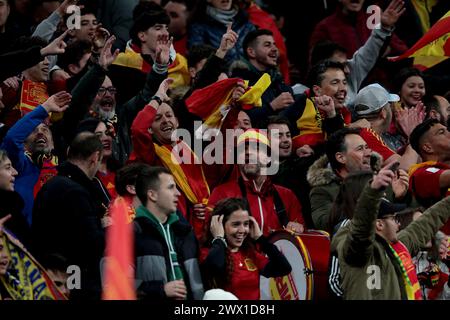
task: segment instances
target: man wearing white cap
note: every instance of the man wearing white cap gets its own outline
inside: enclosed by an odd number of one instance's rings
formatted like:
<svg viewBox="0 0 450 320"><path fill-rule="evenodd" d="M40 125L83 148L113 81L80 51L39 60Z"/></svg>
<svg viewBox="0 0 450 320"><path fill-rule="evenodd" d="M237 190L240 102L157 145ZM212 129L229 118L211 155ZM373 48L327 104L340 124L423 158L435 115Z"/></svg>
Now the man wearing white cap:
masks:
<svg viewBox="0 0 450 320"><path fill-rule="evenodd" d="M376 132L383 140L386 145L393 150L397 150L402 147L402 143L398 139L398 138L389 134L388 131L392 118L392 111L390 103L399 101L400 99L398 95L394 94L390 94L387 90L377 83L366 86L360 90L354 101L355 112L359 119L365 119L370 122L372 130Z"/></svg>

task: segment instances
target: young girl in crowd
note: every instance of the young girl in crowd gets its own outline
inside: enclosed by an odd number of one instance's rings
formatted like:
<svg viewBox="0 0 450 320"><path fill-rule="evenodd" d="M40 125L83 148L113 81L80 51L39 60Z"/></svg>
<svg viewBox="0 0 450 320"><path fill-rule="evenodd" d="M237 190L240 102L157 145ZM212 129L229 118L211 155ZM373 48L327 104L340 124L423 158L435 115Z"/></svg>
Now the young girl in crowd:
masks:
<svg viewBox="0 0 450 320"><path fill-rule="evenodd" d="M267 277L277 277L286 275L291 272L291 266L282 253L263 236L259 226L253 217L249 215L246 201L238 198L230 198L220 201L212 212L209 237L207 244L211 247L202 251L202 266L205 278L204 285L213 287L221 288L234 294L240 299L256 300L260 298L260 275ZM263 254L257 250L258 246L262 250Z"/></svg>
<svg viewBox="0 0 450 320"><path fill-rule="evenodd" d="M425 107L422 101L426 93L425 84L422 72L414 68L403 68L393 81L393 92L397 92L400 97L400 101L392 104L392 112L393 116L389 130L390 134L396 137L400 144L401 144L405 147L409 139L409 135L415 127L425 119Z"/></svg>

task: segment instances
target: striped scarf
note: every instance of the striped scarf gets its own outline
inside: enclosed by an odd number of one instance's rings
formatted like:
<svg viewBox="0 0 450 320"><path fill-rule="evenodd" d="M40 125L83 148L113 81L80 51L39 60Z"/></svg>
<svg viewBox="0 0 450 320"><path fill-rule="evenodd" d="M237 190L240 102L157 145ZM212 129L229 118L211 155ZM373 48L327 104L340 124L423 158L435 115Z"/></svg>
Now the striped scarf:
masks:
<svg viewBox="0 0 450 320"><path fill-rule="evenodd" d="M68 299L58 289L45 270L15 237L8 231L4 229L4 235L0 237L0 241L4 241L5 247L8 253L10 260L10 265L5 276L0 276L0 281L6 290L9 296L14 300L64 300Z"/></svg>
<svg viewBox="0 0 450 320"><path fill-rule="evenodd" d="M180 188L187 198L192 204L197 204L201 203L206 205L210 194L209 187L202 168L198 161L197 157L187 144L181 141L177 145L177 146L181 152L174 153L172 147L170 151L167 146L161 146L155 143L154 144L156 154L161 160L163 164L172 174L178 187ZM178 157L179 154L186 155L188 155L190 159L189 163Z"/></svg>
<svg viewBox="0 0 450 320"><path fill-rule="evenodd" d="M34 197L35 197L45 183L52 178L57 175L58 157L51 154L39 153L35 153L31 154L30 152L25 152L25 154L40 170L38 179L33 189L33 193Z"/></svg>
<svg viewBox="0 0 450 320"><path fill-rule="evenodd" d="M400 267L402 272L402 277L407 295L407 300L422 300L422 296L419 282L417 277L416 270L409 252L405 245L399 241L395 243L387 244L392 253L396 261Z"/></svg>

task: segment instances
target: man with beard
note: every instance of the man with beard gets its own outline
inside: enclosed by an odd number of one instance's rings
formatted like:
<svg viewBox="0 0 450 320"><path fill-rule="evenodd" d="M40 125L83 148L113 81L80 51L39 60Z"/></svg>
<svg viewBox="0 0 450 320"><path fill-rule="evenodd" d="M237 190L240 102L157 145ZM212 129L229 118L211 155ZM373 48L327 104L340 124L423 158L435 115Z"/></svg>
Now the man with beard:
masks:
<svg viewBox="0 0 450 320"><path fill-rule="evenodd" d="M313 229L314 225L311 216L311 207L309 197L310 188L306 178L307 170L324 151L322 145L314 150L308 146L302 147L295 153L292 148L292 138L290 126L290 122L285 118L281 116L271 116L268 120L267 128L270 138L271 151L278 154L279 164L279 171L272 177L272 181L277 184L287 188L294 192L301 204L303 217L308 228Z"/></svg>
<svg viewBox="0 0 450 320"><path fill-rule="evenodd" d="M26 218L29 225L32 223L32 210L35 196L45 182L57 174L56 167L58 163L58 159L53 152L54 147L53 136L48 124L49 113L60 113L66 110L71 98L70 94L64 92L60 92L52 96L46 101L17 122L7 133L4 139L1 147L7 151L13 165L17 169L18 173L16 180L16 190L21 196L25 203L23 213Z"/></svg>
<svg viewBox="0 0 450 320"><path fill-rule="evenodd" d="M300 109L304 104L304 96L294 99L292 88L285 84L283 77L277 69L279 56L279 51L276 45L272 31L265 29L259 29L254 31L249 32L243 42L244 58L233 63L230 68L231 72L231 77L237 77L242 79L249 80L249 85L254 85L265 72L271 76L271 84L265 91L262 97L262 107L249 110L248 113L255 127L262 127L268 116L280 114L285 116L289 119L298 118ZM297 116L292 116L293 112Z"/></svg>
<svg viewBox="0 0 450 320"><path fill-rule="evenodd" d="M258 223L264 235L268 235L273 231L282 229L284 227L298 234L303 232L304 228L304 223L301 206L295 195L291 190L273 183L270 177L265 174L264 170L270 162L270 158L267 151L270 146L269 139L262 131L254 129L249 129L239 136L237 145L238 153L238 165L240 173L240 177L236 180L220 185L214 189L209 199L208 206L213 208L216 203L222 199L235 197L247 199L249 206L249 212L255 219Z"/></svg>
<svg viewBox="0 0 450 320"><path fill-rule="evenodd" d="M426 118L436 119L443 125L449 127L450 121L450 103L445 97L437 95L433 95L424 97L423 102L425 106Z"/></svg>
<svg viewBox="0 0 450 320"><path fill-rule="evenodd" d="M118 106L116 98L117 89L113 85L110 78L106 74L109 68L119 53L117 49L112 55L111 48L116 37L110 36L100 54L99 62L92 67L82 78L72 92L73 96L72 106L69 110L71 119L80 119L88 113L92 117L94 117L108 123L109 131L114 133L113 148L113 158L120 164L124 164L131 152L131 145L130 130L132 122L138 113L147 103L151 98L153 93L157 91L159 84L166 78L169 59L169 54L170 42L167 36L158 38L158 50L157 62L163 69L153 68L151 72L147 75L147 79L144 87L137 95L122 105ZM90 110L87 110L87 106L90 106ZM70 136L66 140L71 141Z"/></svg>
<svg viewBox="0 0 450 320"><path fill-rule="evenodd" d="M400 161L400 167L406 170L412 164L416 163L417 159L417 155L411 148L407 148L403 156L397 154L383 143L380 137L370 128L370 123L366 122L365 126L358 123L351 123L351 116L350 111L346 108L345 103L347 92L347 82L344 71L344 66L340 63L327 60L318 64L311 69L309 77L309 82L314 93L315 97L307 99L303 113L297 121L297 127L301 133L293 139L293 145L295 150L306 145L312 147L325 142L326 134L329 134L343 127L342 124L352 127L362 127L359 133L373 151L379 153L382 157L384 164L393 163ZM331 129L329 123L334 123Z"/></svg>

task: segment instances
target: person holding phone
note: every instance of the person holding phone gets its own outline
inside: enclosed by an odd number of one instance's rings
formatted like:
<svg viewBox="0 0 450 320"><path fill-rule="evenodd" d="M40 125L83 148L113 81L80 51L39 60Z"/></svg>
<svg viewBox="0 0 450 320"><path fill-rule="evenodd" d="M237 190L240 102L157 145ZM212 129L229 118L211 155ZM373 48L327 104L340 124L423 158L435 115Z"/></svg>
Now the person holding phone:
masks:
<svg viewBox="0 0 450 320"><path fill-rule="evenodd" d="M331 246L331 251L336 253L340 268L340 281L343 291L343 300L422 300L422 295L419 283L412 259L427 243L450 217L450 199L446 198L425 211L422 216L399 232L400 226L399 207L383 198L385 188L389 186L395 178L395 175L389 166L385 166L366 184L355 206L353 215L350 221L339 229L332 239Z"/></svg>
<svg viewBox="0 0 450 320"><path fill-rule="evenodd" d="M219 202L212 213L209 234L206 243L211 245L207 248L202 251L201 264L205 275L204 283L214 288L220 288L235 294L239 299L254 300L260 299L260 275L267 277L277 277L289 274L292 269L288 261L275 245L271 244L263 234L256 220L249 214L246 200L238 198L228 198Z"/></svg>

